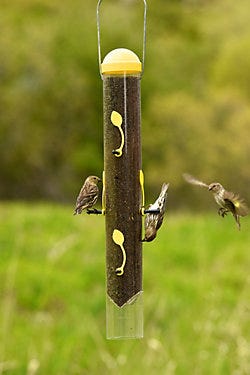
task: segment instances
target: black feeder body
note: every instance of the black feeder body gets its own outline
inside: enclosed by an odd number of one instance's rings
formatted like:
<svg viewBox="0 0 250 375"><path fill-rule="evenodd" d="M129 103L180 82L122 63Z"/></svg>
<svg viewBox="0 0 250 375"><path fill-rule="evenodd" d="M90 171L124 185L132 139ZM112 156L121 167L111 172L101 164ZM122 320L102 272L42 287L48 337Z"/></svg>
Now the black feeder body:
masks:
<svg viewBox="0 0 250 375"><path fill-rule="evenodd" d="M105 216L106 237L106 335L108 339L142 338L143 334L142 266L142 217L144 213L144 178L142 170L141 145L141 90L140 86L142 73L144 67L146 32L146 0L143 0L144 6L144 22L142 63L136 54L129 49L117 48L108 53L102 62L101 54L99 14L99 8L102 0L98 0L97 9L98 54L100 71L103 82L104 161L102 207L102 212Z"/></svg>
<svg viewBox="0 0 250 375"><path fill-rule="evenodd" d="M104 191L103 195L106 226L106 269L107 291L107 338L122 338L131 337L138 338L143 336L142 285L142 206L144 205L143 178L141 163L141 109L140 86L142 65L138 57L131 50L120 48L112 51L105 57L101 66L101 72L103 80L104 141Z"/></svg>

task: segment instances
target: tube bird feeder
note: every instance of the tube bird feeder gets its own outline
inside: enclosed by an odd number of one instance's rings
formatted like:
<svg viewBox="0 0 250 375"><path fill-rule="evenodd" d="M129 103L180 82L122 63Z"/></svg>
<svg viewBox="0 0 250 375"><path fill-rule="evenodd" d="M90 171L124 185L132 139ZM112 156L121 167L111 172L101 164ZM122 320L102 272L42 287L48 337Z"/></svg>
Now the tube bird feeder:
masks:
<svg viewBox="0 0 250 375"><path fill-rule="evenodd" d="M144 1L144 35L143 64L135 53L125 48L118 48L108 53L102 62L101 57L99 19L99 7L102 0L99 0L97 8L98 44L100 71L103 82L104 169L103 176L103 213L105 214L106 230L106 333L108 339L131 338L143 338L142 266L142 217L144 213L144 201L143 178L141 155L141 105L140 84L144 62L146 1Z"/></svg>

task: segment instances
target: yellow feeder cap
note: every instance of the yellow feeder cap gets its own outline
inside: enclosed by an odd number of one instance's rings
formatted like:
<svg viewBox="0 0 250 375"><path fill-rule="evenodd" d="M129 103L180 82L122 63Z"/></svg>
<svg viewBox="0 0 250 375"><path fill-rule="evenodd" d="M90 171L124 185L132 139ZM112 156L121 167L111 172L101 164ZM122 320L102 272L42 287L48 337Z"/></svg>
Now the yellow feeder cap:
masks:
<svg viewBox="0 0 250 375"><path fill-rule="evenodd" d="M123 48L119 48L113 50L106 55L101 66L101 73L106 74L136 73L140 73L142 70L142 65L138 57L135 53L128 49Z"/></svg>

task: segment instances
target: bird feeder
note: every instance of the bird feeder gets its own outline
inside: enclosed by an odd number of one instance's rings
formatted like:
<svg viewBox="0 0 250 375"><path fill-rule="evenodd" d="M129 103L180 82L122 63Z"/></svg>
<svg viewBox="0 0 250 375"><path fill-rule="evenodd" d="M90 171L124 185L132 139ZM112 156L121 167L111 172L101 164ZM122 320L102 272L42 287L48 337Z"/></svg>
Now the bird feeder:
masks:
<svg viewBox="0 0 250 375"><path fill-rule="evenodd" d="M146 8L146 1L144 0L144 19L143 50L142 63L135 53L128 49L118 48L108 53L102 61L100 39L99 10L102 0L98 0L97 9L98 53L100 70L103 86L104 165L103 180L103 207L102 211L105 215L106 231L106 331L108 339L131 338L143 338L142 262L142 217L144 213L144 200L143 177L141 157L141 102L140 85L144 64L145 42Z"/></svg>

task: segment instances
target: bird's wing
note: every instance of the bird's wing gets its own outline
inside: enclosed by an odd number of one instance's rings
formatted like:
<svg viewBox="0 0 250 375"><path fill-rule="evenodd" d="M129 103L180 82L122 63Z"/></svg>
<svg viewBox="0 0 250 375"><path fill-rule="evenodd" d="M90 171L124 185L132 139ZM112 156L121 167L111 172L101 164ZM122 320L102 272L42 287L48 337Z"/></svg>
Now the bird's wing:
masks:
<svg viewBox="0 0 250 375"><path fill-rule="evenodd" d="M158 197L153 204L151 204L149 208L152 210L160 210L160 212L164 214L166 209L167 197L168 194L167 193L169 185L170 184L163 183L161 190L161 191Z"/></svg>
<svg viewBox="0 0 250 375"><path fill-rule="evenodd" d="M150 207L151 210L158 210L160 211L159 214L148 214L150 215L150 219L154 224L157 230L161 227L165 213L167 204L167 200L169 183L163 183L159 197L156 200Z"/></svg>
<svg viewBox="0 0 250 375"><path fill-rule="evenodd" d="M160 195L158 199L159 201L159 206L162 216L162 221L166 210L167 203L168 191L169 183L163 183ZM162 224L161 222L160 225Z"/></svg>
<svg viewBox="0 0 250 375"><path fill-rule="evenodd" d="M145 231L146 233L149 228L156 230L154 231L156 231L159 229L162 224L163 220L163 215L155 213L147 213L145 217L144 225Z"/></svg>
<svg viewBox="0 0 250 375"><path fill-rule="evenodd" d="M232 192L227 192L227 190L224 194L224 198L225 202L229 209L233 204L233 209L237 215L241 216L245 216L249 213L249 209L247 205L242 198L239 197L239 195Z"/></svg>
<svg viewBox="0 0 250 375"><path fill-rule="evenodd" d="M161 226L163 222L164 216L163 214L159 214L156 218L157 222L156 223L156 229L158 230Z"/></svg>
<svg viewBox="0 0 250 375"><path fill-rule="evenodd" d="M197 179L191 175L186 173L185 174L184 172L183 177L187 182L191 184L200 186L204 187L208 187L207 188L210 186L205 183Z"/></svg>
<svg viewBox="0 0 250 375"><path fill-rule="evenodd" d="M86 208L91 207L96 203L98 196L98 187L94 184L89 184L83 186L77 198L76 205L76 210L80 208L82 208L82 210Z"/></svg>

